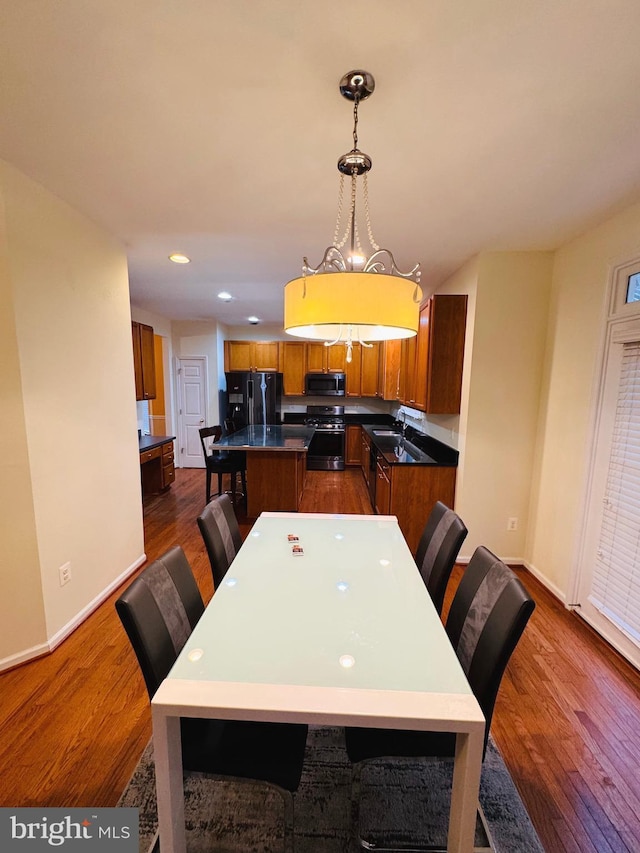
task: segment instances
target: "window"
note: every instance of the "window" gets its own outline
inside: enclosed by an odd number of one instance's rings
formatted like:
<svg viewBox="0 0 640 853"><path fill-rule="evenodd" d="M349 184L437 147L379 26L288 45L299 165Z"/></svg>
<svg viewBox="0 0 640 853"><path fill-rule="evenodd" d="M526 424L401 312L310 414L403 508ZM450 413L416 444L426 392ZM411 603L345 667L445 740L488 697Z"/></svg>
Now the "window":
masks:
<svg viewBox="0 0 640 853"><path fill-rule="evenodd" d="M626 304L640 301L640 272L636 272L628 277L628 281L626 299Z"/></svg>

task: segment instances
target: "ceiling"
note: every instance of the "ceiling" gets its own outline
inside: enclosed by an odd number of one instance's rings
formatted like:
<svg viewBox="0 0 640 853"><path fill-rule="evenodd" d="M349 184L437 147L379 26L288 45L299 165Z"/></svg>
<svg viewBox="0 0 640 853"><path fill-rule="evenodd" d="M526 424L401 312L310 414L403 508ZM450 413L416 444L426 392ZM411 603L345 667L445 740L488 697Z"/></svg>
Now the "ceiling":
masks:
<svg viewBox="0 0 640 853"><path fill-rule="evenodd" d="M361 67L375 75L376 91L359 109L359 147L373 158L368 188L375 240L392 250L401 269L420 261L427 293L480 250L551 250L640 197L640 3L636 0L410 0L322 0L1 0L0 55L0 155L116 236L128 254L133 305L176 319L217 319L231 325L245 325L253 313L264 323L282 323L282 285L299 275L303 254L315 265L333 238L339 181L336 159L352 147L352 105L339 95L338 82L346 71ZM177 250L193 259L189 265L173 265L166 257ZM227 289L235 299L223 305L215 294Z"/></svg>

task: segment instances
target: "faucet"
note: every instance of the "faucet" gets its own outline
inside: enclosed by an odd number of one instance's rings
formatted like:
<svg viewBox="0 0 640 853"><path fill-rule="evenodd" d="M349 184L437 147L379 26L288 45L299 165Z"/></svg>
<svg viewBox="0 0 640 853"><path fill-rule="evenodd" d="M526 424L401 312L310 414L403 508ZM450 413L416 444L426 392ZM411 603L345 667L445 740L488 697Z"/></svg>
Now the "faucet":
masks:
<svg viewBox="0 0 640 853"><path fill-rule="evenodd" d="M401 409L399 413L402 422L401 425L401 430L403 438L404 440L406 433L406 413L405 411Z"/></svg>

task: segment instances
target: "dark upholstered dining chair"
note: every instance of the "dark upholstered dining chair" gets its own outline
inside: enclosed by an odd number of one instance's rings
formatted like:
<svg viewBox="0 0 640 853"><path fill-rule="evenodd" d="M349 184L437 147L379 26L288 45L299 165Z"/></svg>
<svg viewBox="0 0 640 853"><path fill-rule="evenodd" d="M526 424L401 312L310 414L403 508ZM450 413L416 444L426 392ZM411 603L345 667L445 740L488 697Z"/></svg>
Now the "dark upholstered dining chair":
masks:
<svg viewBox="0 0 640 853"><path fill-rule="evenodd" d="M476 549L460 582L449 611L445 628L486 720L485 751L498 690L507 664L535 607L535 603L513 571L483 545ZM349 757L354 766L352 802L357 829L361 763L368 760L385 757L427 758L432 757L452 759L455 755L456 733L366 728L346 728L346 746Z"/></svg>
<svg viewBox="0 0 640 853"><path fill-rule="evenodd" d="M207 551L213 575L214 591L218 588L242 544L242 539L233 506L228 495L221 495L212 499L197 518L197 523Z"/></svg>
<svg viewBox="0 0 640 853"><path fill-rule="evenodd" d="M222 478L224 474L229 474L231 478L231 492L234 502L237 494L237 474L240 473L242 488L241 495L246 495L246 454L242 451L217 451L211 447L220 440L223 432L221 425L202 428L199 431L206 469L206 502L211 501L211 481L213 473L217 475L218 483L218 495L222 494Z"/></svg>
<svg viewBox="0 0 640 853"><path fill-rule="evenodd" d="M285 844L287 850L293 851L293 793L297 790L302 770L307 732L306 725L181 718L183 765L185 771L201 772L218 777L231 777L262 781L276 787L283 797L285 805ZM136 655L151 699L168 673L204 610L204 605L190 567L181 547L176 546L146 568L116 600L116 609Z"/></svg>
<svg viewBox="0 0 640 853"><path fill-rule="evenodd" d="M421 575L438 613L441 614L447 585L462 544L468 532L465 525L457 514L439 500L434 506L425 525L416 553L415 560Z"/></svg>

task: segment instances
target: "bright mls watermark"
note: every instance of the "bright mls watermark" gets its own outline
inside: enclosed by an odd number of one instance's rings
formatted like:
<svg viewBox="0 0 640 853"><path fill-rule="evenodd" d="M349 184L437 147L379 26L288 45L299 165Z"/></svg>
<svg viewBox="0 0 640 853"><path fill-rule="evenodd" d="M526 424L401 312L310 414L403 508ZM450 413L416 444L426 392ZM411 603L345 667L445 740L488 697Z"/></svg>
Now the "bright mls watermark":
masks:
<svg viewBox="0 0 640 853"><path fill-rule="evenodd" d="M0 850L4 853L39 853L43 851L61 850L68 853L138 853L138 830L139 810L135 808L74 808L70 809L56 808L0 808Z"/></svg>

